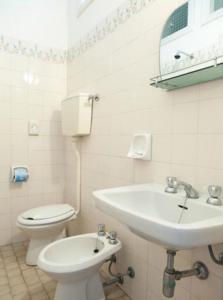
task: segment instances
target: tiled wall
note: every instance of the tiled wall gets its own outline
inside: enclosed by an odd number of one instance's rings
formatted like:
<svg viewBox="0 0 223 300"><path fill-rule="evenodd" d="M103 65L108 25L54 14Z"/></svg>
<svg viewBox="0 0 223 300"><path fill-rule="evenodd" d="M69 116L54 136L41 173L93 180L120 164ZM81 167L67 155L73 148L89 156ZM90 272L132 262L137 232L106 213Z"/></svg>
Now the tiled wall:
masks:
<svg viewBox="0 0 223 300"><path fill-rule="evenodd" d="M18 1L14 0L8 1L0 1L0 35L3 35L16 38L25 41L31 42L35 44L47 45L53 48L67 48L67 10L68 0L46 0L32 1L22 0Z"/></svg>
<svg viewBox="0 0 223 300"><path fill-rule="evenodd" d="M166 256L163 248L139 238L113 219L105 215L95 208L92 191L98 189L152 181L164 183L166 175L175 175L181 179L189 182L202 192L209 183L223 185L223 120L222 116L223 106L223 80L215 81L170 92L150 87L149 79L159 73L159 41L162 28L167 17L174 9L184 1L169 1L155 0L143 9L140 13L136 14L101 41L81 55L68 65L68 91L70 95L79 92L96 92L100 94L102 100L94 105L92 134L81 139L82 169L82 197L81 232L95 231L98 223L102 222L106 223L108 229L117 230L119 236L123 243L123 248L119 257L120 270L124 271L128 265L132 265L136 271L136 279L126 281L124 288L134 300L157 300L164 299L161 292L162 274L165 266ZM176 258L176 268L182 269L190 268L193 261L200 260L206 263L210 271L210 278L203 282L195 278L184 279L177 283L175 300L223 300L223 268L212 263L206 247L192 251L181 251ZM139 130L144 130L153 133L153 157L151 162L137 161L126 158L132 135ZM71 170L75 163L72 153L72 146L68 138L66 145L67 159L67 182L71 182ZM68 187L70 195L72 190ZM216 250L223 248L219 246Z"/></svg>
<svg viewBox="0 0 223 300"><path fill-rule="evenodd" d="M24 238L16 227L16 221L17 215L23 211L36 206L44 204L57 203L63 201L64 175L64 142L61 133L60 108L60 100L66 96L66 64L62 63L59 64L34 58L29 58L23 55L7 53L7 51L0 50L0 55L0 245L17 241ZM27 183L19 184L12 184L9 179L10 175L10 166L24 164L29 166L30 174L30 178ZM40 122L40 136L28 136L28 120L36 120ZM27 72L35 77L37 84L27 84L24 79L24 74Z"/></svg>

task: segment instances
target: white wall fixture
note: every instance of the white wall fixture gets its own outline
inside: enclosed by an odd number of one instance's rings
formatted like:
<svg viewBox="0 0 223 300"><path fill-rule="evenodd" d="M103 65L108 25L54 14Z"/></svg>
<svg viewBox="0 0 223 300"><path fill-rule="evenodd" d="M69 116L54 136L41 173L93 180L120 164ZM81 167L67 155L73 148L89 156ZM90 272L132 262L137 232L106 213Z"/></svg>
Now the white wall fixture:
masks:
<svg viewBox="0 0 223 300"><path fill-rule="evenodd" d="M39 134L40 128L39 121L34 120L30 120L28 123L28 134L31 136L38 136Z"/></svg>
<svg viewBox="0 0 223 300"><path fill-rule="evenodd" d="M100 99L98 94L94 95L90 95L86 93L80 93L76 95L63 100L61 105L62 115L62 131L63 135L68 136L73 138L72 142L75 144L76 169L76 200L77 206L75 214L78 215L80 211L81 205L81 161L80 152L78 146L78 137L89 135L91 131L92 116L92 112L93 102L97 102Z"/></svg>
<svg viewBox="0 0 223 300"><path fill-rule="evenodd" d="M80 93L72 97L67 98L62 101L61 109L62 107L62 131L64 135L69 136L82 136L90 134L91 127L92 105L92 100L89 100L89 95L84 93Z"/></svg>
<svg viewBox="0 0 223 300"><path fill-rule="evenodd" d="M120 250L122 246L119 240L114 244L110 243L110 239L107 238L107 235L102 236L98 236L96 232L88 234L77 235L52 243L43 249L40 254L38 260L38 266L52 278L58 282L54 299L61 300L71 300L75 299L80 300L104 300L105 298L104 292L100 276L98 271L105 261L106 261L113 255Z"/></svg>
<svg viewBox="0 0 223 300"><path fill-rule="evenodd" d="M176 250L185 250L215 244L222 243L223 217L223 211L222 206L215 206L206 204L207 195L202 195L195 199L190 198L189 201L185 202L185 193L182 189L173 194L165 192L166 186L154 183L135 185L124 187L101 190L93 192L95 199L96 205L100 210L127 225L132 232L149 241L155 242L163 246L167 249Z"/></svg>
<svg viewBox="0 0 223 300"><path fill-rule="evenodd" d="M31 72L25 72L23 77L26 84L31 85L37 86L39 83L39 79L38 75L34 74Z"/></svg>
<svg viewBox="0 0 223 300"><path fill-rule="evenodd" d="M191 193L195 189L190 185L183 182L177 182L182 185L187 195L182 191L178 191L174 193L165 192L165 186L159 184L153 183L123 187L94 191L93 195L95 199L96 206L103 212L118 220L124 224L135 234L149 241L158 243L167 249L167 266L165 269L163 277L163 295L167 298L172 298L174 295L176 281L187 277L196 276L199 280L204 280L208 278L209 272L205 264L200 261L196 261L193 265L191 269L180 271L175 271L174 266L174 257L178 250L192 249L197 247L215 244L222 242L223 214L221 206L206 205L206 197L202 196L193 198Z"/></svg>
<svg viewBox="0 0 223 300"><path fill-rule="evenodd" d="M132 158L146 160L151 160L151 153L152 141L151 134L149 133L138 133L134 135L132 141L127 157Z"/></svg>
<svg viewBox="0 0 223 300"><path fill-rule="evenodd" d="M73 207L68 204L52 204L38 207L22 212L17 218L17 222L16 223L17 227L27 234L30 240L26 255L26 264L31 265L36 265L39 254L44 247L56 240L62 239L64 236L64 230L67 223L71 220L76 218L75 212Z"/></svg>
<svg viewBox="0 0 223 300"><path fill-rule="evenodd" d="M11 178L12 182L17 183L26 182L28 180L29 176L29 171L28 166L20 165L18 166L12 166L11 169Z"/></svg>

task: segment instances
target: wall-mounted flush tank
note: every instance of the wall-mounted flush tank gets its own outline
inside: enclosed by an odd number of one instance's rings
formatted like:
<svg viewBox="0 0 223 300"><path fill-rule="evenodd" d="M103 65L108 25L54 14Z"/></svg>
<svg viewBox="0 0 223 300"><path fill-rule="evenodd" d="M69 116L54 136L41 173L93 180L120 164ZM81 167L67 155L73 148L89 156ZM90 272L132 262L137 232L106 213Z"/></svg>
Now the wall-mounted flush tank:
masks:
<svg viewBox="0 0 223 300"><path fill-rule="evenodd" d="M76 215L78 215L80 211L81 205L81 197L80 193L81 189L81 160L80 153L78 145L78 140L79 141L78 137L89 135L91 131L92 116L93 102L99 101L99 95L90 95L86 93L80 93L74 96L64 99L61 104L62 124L62 131L63 135L68 136L73 138L72 141L75 145L76 172L76 194L75 198L76 202Z"/></svg>
<svg viewBox="0 0 223 300"><path fill-rule="evenodd" d="M63 135L70 136L82 136L90 134L91 129L92 107L92 101L89 97L89 94L81 93L74 96L68 98L62 101L62 131Z"/></svg>

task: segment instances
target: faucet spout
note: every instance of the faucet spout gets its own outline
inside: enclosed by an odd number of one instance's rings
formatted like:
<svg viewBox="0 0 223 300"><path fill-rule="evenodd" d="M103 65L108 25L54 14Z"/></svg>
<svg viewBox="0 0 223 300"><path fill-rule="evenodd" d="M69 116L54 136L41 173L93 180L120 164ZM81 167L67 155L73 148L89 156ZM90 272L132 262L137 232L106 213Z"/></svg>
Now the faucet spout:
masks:
<svg viewBox="0 0 223 300"><path fill-rule="evenodd" d="M184 188L187 198L194 199L198 199L199 197L199 193L193 188L191 184L181 181L179 181L176 177L168 176L167 179L167 187L165 188L165 192L168 193L177 193L179 187L181 186Z"/></svg>
<svg viewBox="0 0 223 300"><path fill-rule="evenodd" d="M182 181L178 181L178 187L182 186L184 188L187 198L193 199L197 199L199 198L199 194L192 186L192 185Z"/></svg>

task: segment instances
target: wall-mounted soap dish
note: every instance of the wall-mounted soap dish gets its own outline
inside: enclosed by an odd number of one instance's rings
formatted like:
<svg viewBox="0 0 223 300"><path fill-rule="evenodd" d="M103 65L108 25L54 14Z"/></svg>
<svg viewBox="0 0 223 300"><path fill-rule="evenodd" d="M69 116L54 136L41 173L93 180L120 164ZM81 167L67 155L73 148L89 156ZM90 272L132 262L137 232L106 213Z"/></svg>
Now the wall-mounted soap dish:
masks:
<svg viewBox="0 0 223 300"><path fill-rule="evenodd" d="M127 157L136 159L147 160L151 160L151 152L152 146L151 148L152 141L151 134L149 133L138 133L134 135L132 141Z"/></svg>

